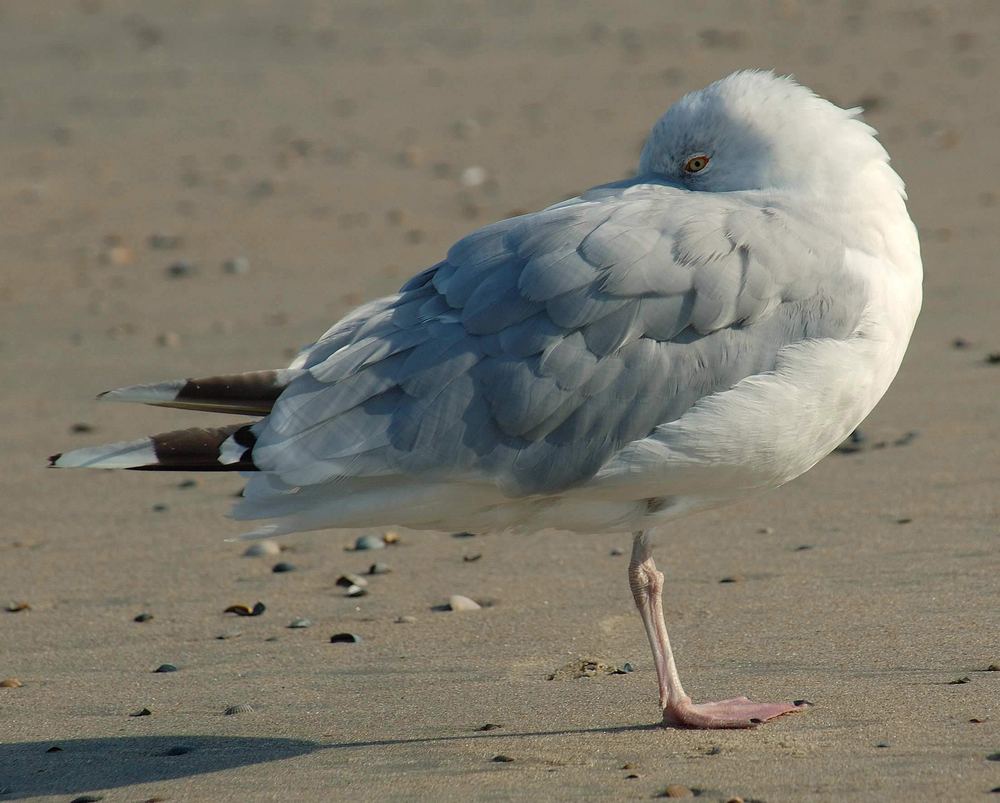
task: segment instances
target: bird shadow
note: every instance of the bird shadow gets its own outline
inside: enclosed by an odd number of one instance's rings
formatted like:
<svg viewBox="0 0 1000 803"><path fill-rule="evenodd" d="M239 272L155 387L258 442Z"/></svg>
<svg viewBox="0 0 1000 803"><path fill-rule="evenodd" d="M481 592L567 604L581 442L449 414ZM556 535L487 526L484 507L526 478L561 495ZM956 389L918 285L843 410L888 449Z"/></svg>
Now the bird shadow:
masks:
<svg viewBox="0 0 1000 803"><path fill-rule="evenodd" d="M657 725L625 725L619 726L526 732L512 732L502 729L426 737L322 742L281 738L232 737L199 735L179 735L70 739L0 744L0 801L47 795L75 794L176 779L250 765L287 759L324 750L339 750L459 741L522 738L657 730Z"/></svg>
<svg viewBox="0 0 1000 803"><path fill-rule="evenodd" d="M314 752L324 746L311 741L277 738L228 737L196 735L173 735L57 740L0 744L0 801L47 795L70 794L175 779L232 768L281 760Z"/></svg>

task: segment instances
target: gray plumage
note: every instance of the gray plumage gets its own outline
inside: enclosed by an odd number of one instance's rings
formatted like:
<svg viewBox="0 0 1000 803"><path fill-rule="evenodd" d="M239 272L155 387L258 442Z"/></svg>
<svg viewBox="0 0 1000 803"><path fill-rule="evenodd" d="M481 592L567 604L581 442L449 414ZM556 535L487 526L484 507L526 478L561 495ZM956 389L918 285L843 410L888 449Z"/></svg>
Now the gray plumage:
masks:
<svg viewBox="0 0 1000 803"><path fill-rule="evenodd" d="M495 483L511 496L552 493L586 482L622 447L680 416L701 398L773 368L778 350L806 338L843 338L857 326L863 307L863 287L851 292L849 274L841 269L844 248L826 233L799 220L789 225L788 214L760 192L693 194L671 183L646 180L604 186L546 210L486 226L454 244L444 261L414 278L396 295L368 304L333 329L293 365L307 369L283 391L270 416L255 426L254 462L294 487L345 478L399 474L434 479L462 476Z"/></svg>

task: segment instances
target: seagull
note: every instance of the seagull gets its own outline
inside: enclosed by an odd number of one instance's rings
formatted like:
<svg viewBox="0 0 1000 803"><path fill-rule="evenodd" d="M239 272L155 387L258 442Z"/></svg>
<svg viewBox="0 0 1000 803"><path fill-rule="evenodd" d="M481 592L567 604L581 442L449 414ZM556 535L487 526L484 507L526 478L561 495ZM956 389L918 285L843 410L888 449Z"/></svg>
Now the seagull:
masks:
<svg viewBox="0 0 1000 803"><path fill-rule="evenodd" d="M859 109L841 109L793 80L769 71L743 70L683 96L653 125L633 178L595 187L568 201L482 227L454 243L443 260L413 277L397 293L357 307L285 368L133 386L103 393L104 400L255 416L253 423L189 429L54 455L50 466L117 469L245 472L249 481L231 516L269 521L244 538L311 530L393 525L421 530L631 532L634 538L627 579L652 649L664 726L698 728L748 728L807 707L807 702L756 703L744 697L695 704L681 685L662 612L663 575L653 561L651 531L683 516L782 485L810 469L859 425L885 393L900 365L921 305L922 270L917 233L907 213L904 185Z"/></svg>

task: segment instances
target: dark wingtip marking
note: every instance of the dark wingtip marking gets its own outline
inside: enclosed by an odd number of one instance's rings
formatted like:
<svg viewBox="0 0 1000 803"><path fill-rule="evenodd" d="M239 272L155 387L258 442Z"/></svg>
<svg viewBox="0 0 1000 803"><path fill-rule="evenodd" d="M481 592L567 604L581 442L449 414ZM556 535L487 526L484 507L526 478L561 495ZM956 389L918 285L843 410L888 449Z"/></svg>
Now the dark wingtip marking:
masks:
<svg viewBox="0 0 1000 803"><path fill-rule="evenodd" d="M58 453L48 457L48 467L55 467L58 460L62 457L62 453Z"/></svg>

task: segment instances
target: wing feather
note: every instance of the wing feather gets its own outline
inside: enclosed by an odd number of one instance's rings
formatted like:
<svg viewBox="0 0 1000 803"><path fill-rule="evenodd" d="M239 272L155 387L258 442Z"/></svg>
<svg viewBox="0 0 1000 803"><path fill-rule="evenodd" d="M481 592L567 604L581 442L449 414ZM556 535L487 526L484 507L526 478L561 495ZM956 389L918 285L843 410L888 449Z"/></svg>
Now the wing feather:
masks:
<svg viewBox="0 0 1000 803"><path fill-rule="evenodd" d="M547 210L487 226L456 242L444 261L416 276L398 294L369 304L344 319L297 359L305 371L278 398L272 415L255 426L254 463L278 476L285 487L365 476L463 477L496 483L507 494L551 493L587 481L623 447L684 414L699 399L729 388L745 377L773 369L778 351L807 337L845 337L858 326L866 291L829 293L825 288L851 281L843 269L843 246L816 226L794 219L750 193L698 194L662 183L635 181L601 187Z"/></svg>

